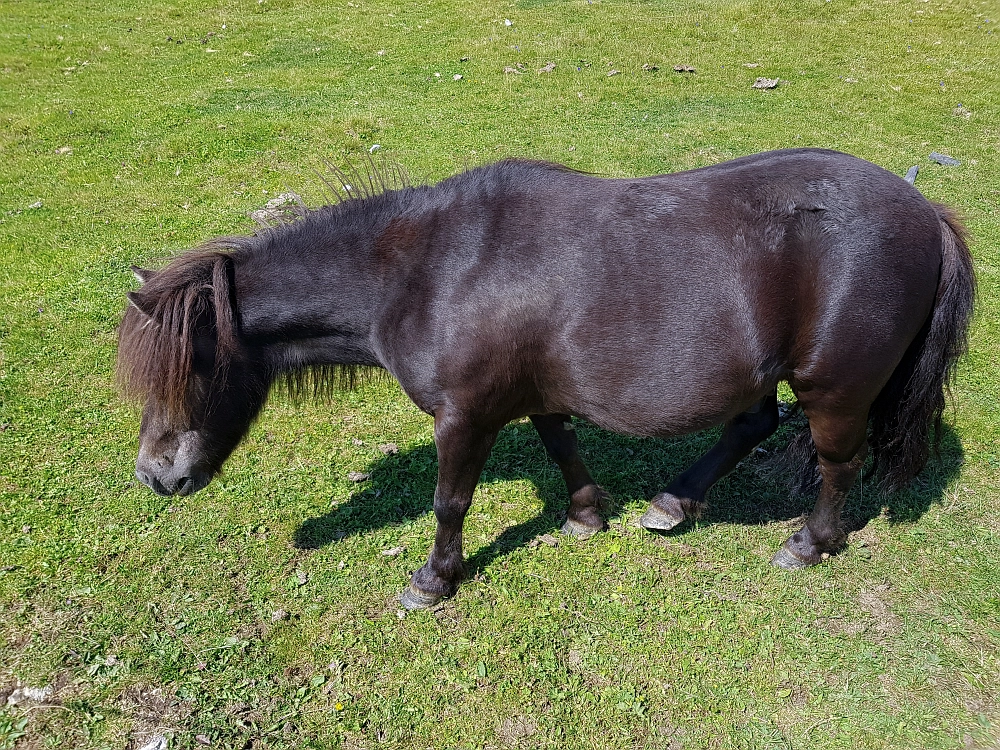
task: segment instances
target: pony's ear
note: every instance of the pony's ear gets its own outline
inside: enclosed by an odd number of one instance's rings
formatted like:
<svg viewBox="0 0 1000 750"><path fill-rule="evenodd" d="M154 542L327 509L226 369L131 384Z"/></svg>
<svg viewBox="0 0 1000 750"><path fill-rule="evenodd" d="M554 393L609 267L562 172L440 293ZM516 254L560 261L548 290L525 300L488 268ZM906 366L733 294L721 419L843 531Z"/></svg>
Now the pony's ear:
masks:
<svg viewBox="0 0 1000 750"><path fill-rule="evenodd" d="M140 268L131 264L130 268L139 283L143 284L147 282L155 275L155 271Z"/></svg>
<svg viewBox="0 0 1000 750"><path fill-rule="evenodd" d="M145 294L144 295L141 290L136 292L127 292L127 296L129 303L142 313L148 317L152 317L155 310L155 300L151 295Z"/></svg>

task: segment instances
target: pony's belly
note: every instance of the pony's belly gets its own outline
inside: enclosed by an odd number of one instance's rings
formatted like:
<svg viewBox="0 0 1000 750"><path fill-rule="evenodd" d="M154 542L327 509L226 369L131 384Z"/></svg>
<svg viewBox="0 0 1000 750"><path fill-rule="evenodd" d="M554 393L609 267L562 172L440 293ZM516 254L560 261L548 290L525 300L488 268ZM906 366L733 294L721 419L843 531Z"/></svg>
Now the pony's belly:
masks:
<svg viewBox="0 0 1000 750"><path fill-rule="evenodd" d="M604 429L625 434L658 437L667 437L695 432L721 424L749 409L763 397L773 391L773 387L743 388L736 389L728 388L720 382L709 388L694 388L675 383L649 383L643 394L638 394L632 389L622 392L614 389L594 390L590 389L576 398L547 403L547 409L553 412L568 413L583 418Z"/></svg>

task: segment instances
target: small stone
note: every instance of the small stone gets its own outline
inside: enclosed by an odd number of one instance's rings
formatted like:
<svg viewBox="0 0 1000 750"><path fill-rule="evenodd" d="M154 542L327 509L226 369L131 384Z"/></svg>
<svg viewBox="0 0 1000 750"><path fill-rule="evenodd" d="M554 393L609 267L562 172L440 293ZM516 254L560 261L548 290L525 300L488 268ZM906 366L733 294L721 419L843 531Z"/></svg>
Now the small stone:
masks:
<svg viewBox="0 0 1000 750"><path fill-rule="evenodd" d="M556 67L556 63L551 61L546 64L546 65L536 71L540 74L551 73Z"/></svg>
<svg viewBox="0 0 1000 750"><path fill-rule="evenodd" d="M780 79L777 78L773 79L762 77L758 77L752 85L753 88L758 89L772 89L778 86Z"/></svg>
<svg viewBox="0 0 1000 750"><path fill-rule="evenodd" d="M379 451L386 455L394 455L399 453L399 447L394 443L385 443L378 446Z"/></svg>
<svg viewBox="0 0 1000 750"><path fill-rule="evenodd" d="M371 475L370 473L360 472L350 472L347 477L351 482L359 483L364 482L370 479Z"/></svg>
<svg viewBox="0 0 1000 750"><path fill-rule="evenodd" d="M33 203L28 206L29 209L37 209L42 208L43 204L41 200L40 200Z"/></svg>
<svg viewBox="0 0 1000 750"><path fill-rule="evenodd" d="M212 744L210 739L206 735L202 734L195 735L195 741L202 745L209 746Z"/></svg>
<svg viewBox="0 0 1000 750"><path fill-rule="evenodd" d="M615 76L620 74L620 71L616 70L617 69L612 69L607 73L607 77L610 77Z"/></svg>
<svg viewBox="0 0 1000 750"><path fill-rule="evenodd" d="M381 554L388 557L394 557L402 555L406 550L406 546L396 546L389 549L383 550Z"/></svg>
<svg viewBox="0 0 1000 750"><path fill-rule="evenodd" d="M953 157L937 152L931 152L928 158L932 161L944 166L958 166L962 163Z"/></svg>
<svg viewBox="0 0 1000 750"><path fill-rule="evenodd" d="M463 79L463 76L460 74L456 74L452 77L454 81L458 81Z"/></svg>
<svg viewBox="0 0 1000 750"><path fill-rule="evenodd" d="M73 152L73 148L69 146L63 146L54 150L57 155L71 155Z"/></svg>
<svg viewBox="0 0 1000 750"><path fill-rule="evenodd" d="M696 73L696 69L692 66L688 65L676 65L672 67L675 72L684 73Z"/></svg>
<svg viewBox="0 0 1000 750"><path fill-rule="evenodd" d="M167 739L162 735L155 735L147 744L142 746L139 750L166 750L167 746Z"/></svg>
<svg viewBox="0 0 1000 750"><path fill-rule="evenodd" d="M29 703L44 703L52 695L53 689L50 685L41 688L35 687L20 687L16 689L7 697L7 706L20 706Z"/></svg>
<svg viewBox="0 0 1000 750"><path fill-rule="evenodd" d="M288 616L287 612L283 609L278 609L272 614L271 619L272 622L277 622L285 620Z"/></svg>
<svg viewBox="0 0 1000 750"><path fill-rule="evenodd" d="M352 438L352 444L359 447L364 445L363 441L357 438Z"/></svg>
<svg viewBox="0 0 1000 750"><path fill-rule="evenodd" d="M523 72L516 67L510 66L505 66L503 72L506 74L520 74Z"/></svg>

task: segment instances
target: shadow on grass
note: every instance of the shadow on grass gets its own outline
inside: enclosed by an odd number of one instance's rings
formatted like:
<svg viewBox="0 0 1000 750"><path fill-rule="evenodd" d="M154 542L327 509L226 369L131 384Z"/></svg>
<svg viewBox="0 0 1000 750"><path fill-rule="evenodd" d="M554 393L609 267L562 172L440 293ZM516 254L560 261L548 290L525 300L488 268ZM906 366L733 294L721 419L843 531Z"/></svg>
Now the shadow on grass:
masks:
<svg viewBox="0 0 1000 750"><path fill-rule="evenodd" d="M370 479L346 501L324 515L306 520L294 534L294 544L301 549L317 549L342 538L415 518L431 510L437 470L435 446L429 443L401 453L381 457L369 466ZM588 423L576 421L581 455L595 478L612 496L607 515L614 519L629 504L648 500L715 443L722 428L668 440L621 436L598 429ZM538 516L504 530L493 542L474 553L466 562L470 575L541 534L560 528L569 502L560 472L547 456L531 423L514 423L501 432L482 475L480 485L526 479L533 483L544 507ZM788 440L803 425L789 422L709 492L709 507L699 523L757 525L794 519L810 511L816 497L790 495L791 471L776 469ZM943 494L962 466L963 454L960 440L948 425L942 433L940 457L934 458L908 490L886 497L859 480L852 491L843 518L848 531L859 530L885 510L890 522L911 522L920 518ZM683 524L667 534L682 537L691 524Z"/></svg>

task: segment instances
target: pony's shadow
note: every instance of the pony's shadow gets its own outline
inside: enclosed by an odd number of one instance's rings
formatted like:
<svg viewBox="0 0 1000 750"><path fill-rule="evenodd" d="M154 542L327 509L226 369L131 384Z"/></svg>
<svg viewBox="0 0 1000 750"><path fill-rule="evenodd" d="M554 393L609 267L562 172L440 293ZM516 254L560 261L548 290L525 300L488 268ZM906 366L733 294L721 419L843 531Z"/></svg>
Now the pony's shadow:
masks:
<svg viewBox="0 0 1000 750"><path fill-rule="evenodd" d="M406 451L378 457L367 469L371 476L350 498L324 515L307 519L293 534L295 547L315 550L351 535L407 522L432 510L437 468L436 449L431 442ZM611 494L606 516L616 519L629 504L648 500L715 443L720 433L719 428L668 440L619 436L577 421L580 453L596 481ZM569 500L560 472L547 456L531 423L514 423L500 433L479 485L526 479L532 482L543 507L539 515L504 530L497 538L471 555L467 561L468 574L475 575L495 560L541 535L561 527ZM789 491L795 471L782 463L783 452L792 435L803 426L794 422L785 425L710 491L708 509L698 523L758 525L795 519L811 511L816 495L798 495ZM854 486L843 515L847 531L859 530L884 511L890 522L914 522L943 497L946 487L958 475L964 458L958 435L946 424L941 435L940 450L909 489L887 496L861 481ZM681 537L691 529L688 521L667 534Z"/></svg>

